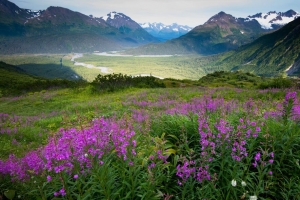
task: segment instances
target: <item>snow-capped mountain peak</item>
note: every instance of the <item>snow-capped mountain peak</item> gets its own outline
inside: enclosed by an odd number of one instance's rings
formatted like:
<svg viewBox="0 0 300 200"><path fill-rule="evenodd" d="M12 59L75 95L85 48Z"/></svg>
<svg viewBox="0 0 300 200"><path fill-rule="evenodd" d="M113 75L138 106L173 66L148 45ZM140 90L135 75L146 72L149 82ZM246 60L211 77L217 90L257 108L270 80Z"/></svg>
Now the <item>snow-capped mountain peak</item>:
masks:
<svg viewBox="0 0 300 200"><path fill-rule="evenodd" d="M158 23L156 22L152 23L146 22L148 23L139 23L139 25L143 28L149 33L158 38L162 40L167 40L179 37L185 34L191 30L193 28L185 25L178 25L177 23L173 23L169 25L166 25L162 23Z"/></svg>
<svg viewBox="0 0 300 200"><path fill-rule="evenodd" d="M259 13L255 15L249 16L248 16L247 20L254 20L258 21L262 28L265 29L273 29L279 26L285 25L286 24L290 22L299 17L300 17L300 13L294 11L294 10L290 10L286 12L279 12L273 11L266 13Z"/></svg>
<svg viewBox="0 0 300 200"><path fill-rule="evenodd" d="M158 23L156 22L152 23L146 22L148 23L139 23L142 28L147 29L152 29L158 31L158 30L160 31L164 29L168 29L173 30L178 32L184 30L188 32L189 31L193 28L185 25L178 25L177 23L173 23L169 25L166 25L162 23Z"/></svg>
<svg viewBox="0 0 300 200"><path fill-rule="evenodd" d="M127 32L131 30L135 30L139 29L143 30L138 23L137 23L129 17L126 15L122 13L119 13L114 11L109 13L106 16L100 17L102 19L108 24L116 28L121 29L127 33Z"/></svg>
<svg viewBox="0 0 300 200"><path fill-rule="evenodd" d="M120 18L126 18L130 19L130 18L122 13L119 13L114 11L109 13L105 16L99 18L101 18L105 21L110 20L112 20Z"/></svg>

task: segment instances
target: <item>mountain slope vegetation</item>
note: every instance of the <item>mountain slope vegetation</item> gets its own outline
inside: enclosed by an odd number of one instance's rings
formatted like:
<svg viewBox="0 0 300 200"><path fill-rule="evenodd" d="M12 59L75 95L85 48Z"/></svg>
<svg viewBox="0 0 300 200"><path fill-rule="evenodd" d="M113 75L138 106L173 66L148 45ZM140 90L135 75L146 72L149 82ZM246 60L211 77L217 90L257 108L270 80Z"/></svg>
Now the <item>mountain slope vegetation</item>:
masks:
<svg viewBox="0 0 300 200"><path fill-rule="evenodd" d="M242 70L246 72L251 72L255 73L259 75L264 75L273 76L282 75L286 73L289 75L298 75L300 72L300 18L297 19L284 26L284 27L272 33L263 36L259 38L253 42L249 44L245 45L238 49L218 56L217 61L214 65L218 65L229 68L232 70Z"/></svg>

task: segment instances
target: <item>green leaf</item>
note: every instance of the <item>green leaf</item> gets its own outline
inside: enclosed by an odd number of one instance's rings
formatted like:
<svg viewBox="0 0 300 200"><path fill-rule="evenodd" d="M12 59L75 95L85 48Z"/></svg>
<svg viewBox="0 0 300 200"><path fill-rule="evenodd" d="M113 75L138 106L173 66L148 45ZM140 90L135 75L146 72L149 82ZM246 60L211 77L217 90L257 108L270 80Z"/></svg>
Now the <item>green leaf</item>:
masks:
<svg viewBox="0 0 300 200"><path fill-rule="evenodd" d="M173 135L169 134L171 135L168 135L168 136L173 138L177 140L178 141L179 140L177 136Z"/></svg>
<svg viewBox="0 0 300 200"><path fill-rule="evenodd" d="M174 149L167 149L166 152L167 156L168 155L174 154L175 155L177 151Z"/></svg>
<svg viewBox="0 0 300 200"><path fill-rule="evenodd" d="M4 192L4 194L8 199L12 200L15 196L15 190L8 190Z"/></svg>

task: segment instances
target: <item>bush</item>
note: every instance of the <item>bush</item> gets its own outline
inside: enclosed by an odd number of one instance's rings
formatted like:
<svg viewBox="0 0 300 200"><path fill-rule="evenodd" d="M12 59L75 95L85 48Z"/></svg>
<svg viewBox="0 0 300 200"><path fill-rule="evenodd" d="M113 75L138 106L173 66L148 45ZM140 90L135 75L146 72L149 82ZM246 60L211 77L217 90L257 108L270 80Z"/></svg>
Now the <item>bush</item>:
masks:
<svg viewBox="0 0 300 200"><path fill-rule="evenodd" d="M268 82L264 82L259 85L259 89L277 88L279 89L290 88L293 84L292 80L291 79L283 78L277 78L273 79L274 80Z"/></svg>
<svg viewBox="0 0 300 200"><path fill-rule="evenodd" d="M164 83L160 82L157 78L151 76L143 77L137 76L139 77L134 77L126 75L120 74L122 73L116 74L112 73L114 74L103 75L99 74L92 83L92 85L97 89L95 90L113 92L113 91L131 87L147 88L164 87L165 87Z"/></svg>

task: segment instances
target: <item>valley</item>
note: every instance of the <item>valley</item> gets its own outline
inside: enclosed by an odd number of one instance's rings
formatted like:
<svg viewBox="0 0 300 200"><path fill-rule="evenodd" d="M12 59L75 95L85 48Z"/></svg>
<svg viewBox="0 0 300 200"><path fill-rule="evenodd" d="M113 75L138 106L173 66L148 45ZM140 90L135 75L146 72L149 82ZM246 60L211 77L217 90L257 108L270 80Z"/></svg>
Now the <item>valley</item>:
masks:
<svg viewBox="0 0 300 200"><path fill-rule="evenodd" d="M201 59L201 56L196 55L186 56L151 57L147 56L143 57L139 56L108 56L92 54L85 54L81 57L77 57L71 54L65 55L53 55L49 54L47 55L26 55L0 56L1 60L9 64L15 65L29 73L37 76L41 76L47 78L63 78L71 80L76 80L75 76L81 77L87 81L91 81L102 71L103 74L110 73L121 73L129 75L150 74L164 78L187 79L197 80L206 74L214 71L215 70L222 70L222 68L212 68L207 65L208 61L205 59ZM60 64L60 58L62 58L62 67ZM200 68L201 64L204 68Z"/></svg>

